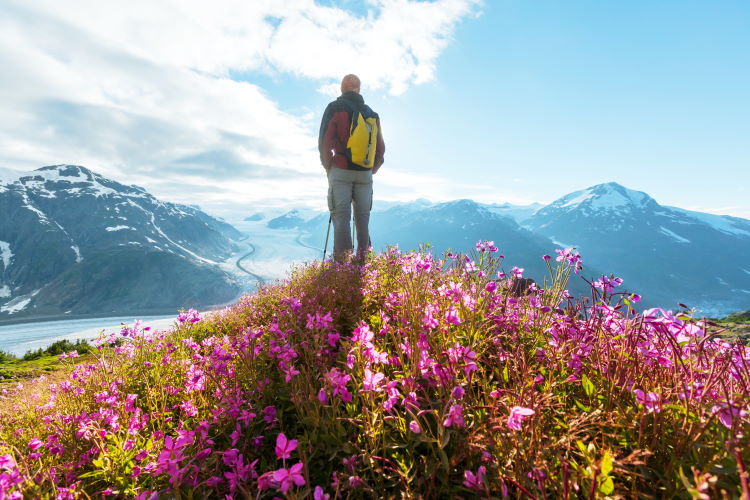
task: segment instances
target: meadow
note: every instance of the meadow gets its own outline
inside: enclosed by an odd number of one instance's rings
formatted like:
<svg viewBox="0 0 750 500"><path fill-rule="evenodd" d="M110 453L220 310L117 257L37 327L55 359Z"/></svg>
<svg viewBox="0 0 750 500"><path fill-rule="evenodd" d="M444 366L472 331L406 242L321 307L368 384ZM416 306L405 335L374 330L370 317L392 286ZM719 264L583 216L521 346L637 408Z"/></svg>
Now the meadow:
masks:
<svg viewBox="0 0 750 500"><path fill-rule="evenodd" d="M493 242L480 242L468 253L435 257L426 250L404 252L394 249L368 257L364 264L317 262L294 269L287 280L265 287L228 308L203 317L193 310L180 313L172 329L156 332L138 323L103 338L82 363L76 351L60 354L66 370L3 388L0 403L0 498L218 498L588 498L750 498L747 465L750 458L750 347L718 337L709 321L658 308L636 312L637 295L618 292L619 278L604 275L591 282L591 297L571 297L566 288L571 275L581 271L582 258L570 248L543 257L550 273L543 282L522 291L515 286L524 270L506 267Z"/></svg>

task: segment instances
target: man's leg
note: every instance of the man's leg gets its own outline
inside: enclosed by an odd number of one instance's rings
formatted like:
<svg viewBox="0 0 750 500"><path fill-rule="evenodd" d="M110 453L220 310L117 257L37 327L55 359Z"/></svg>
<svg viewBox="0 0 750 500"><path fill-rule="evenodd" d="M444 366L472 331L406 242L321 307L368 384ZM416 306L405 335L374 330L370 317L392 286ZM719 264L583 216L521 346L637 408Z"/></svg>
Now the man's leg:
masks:
<svg viewBox="0 0 750 500"><path fill-rule="evenodd" d="M356 178L353 188L353 197L354 219L357 235L357 257L361 258L365 256L370 246L369 225L370 212L372 205L373 192L372 171L354 171Z"/></svg>
<svg viewBox="0 0 750 500"><path fill-rule="evenodd" d="M353 248L351 236L351 228L350 223L351 215L352 193L352 181L350 178L350 171L332 167L328 176L329 183L328 202L334 228L334 258L340 261L345 259L346 255L351 252Z"/></svg>

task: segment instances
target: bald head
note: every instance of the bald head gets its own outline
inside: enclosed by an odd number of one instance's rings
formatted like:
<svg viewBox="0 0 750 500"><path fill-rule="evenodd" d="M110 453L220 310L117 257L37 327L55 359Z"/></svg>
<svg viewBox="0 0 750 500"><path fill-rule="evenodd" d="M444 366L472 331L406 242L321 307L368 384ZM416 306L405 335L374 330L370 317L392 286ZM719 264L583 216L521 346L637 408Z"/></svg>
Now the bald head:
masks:
<svg viewBox="0 0 750 500"><path fill-rule="evenodd" d="M341 86L341 93L350 92L360 93L360 78L353 74L348 74L342 79Z"/></svg>

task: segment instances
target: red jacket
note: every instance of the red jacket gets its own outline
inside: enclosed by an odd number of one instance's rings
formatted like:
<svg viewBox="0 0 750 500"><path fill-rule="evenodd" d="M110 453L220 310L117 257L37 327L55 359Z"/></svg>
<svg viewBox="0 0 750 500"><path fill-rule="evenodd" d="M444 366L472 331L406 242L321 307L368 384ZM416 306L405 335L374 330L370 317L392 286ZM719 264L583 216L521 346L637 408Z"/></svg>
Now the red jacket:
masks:
<svg viewBox="0 0 750 500"><path fill-rule="evenodd" d="M365 171L370 169L351 163L345 154L347 143L349 139L349 134L352 115L352 107L364 109L366 113L376 116L378 131L373 173L377 171L384 161L385 146L382 135L382 131L378 115L369 108L360 94L353 92L346 92L335 101L329 103L323 115L319 135L319 150L321 163L327 170L333 166L338 168Z"/></svg>

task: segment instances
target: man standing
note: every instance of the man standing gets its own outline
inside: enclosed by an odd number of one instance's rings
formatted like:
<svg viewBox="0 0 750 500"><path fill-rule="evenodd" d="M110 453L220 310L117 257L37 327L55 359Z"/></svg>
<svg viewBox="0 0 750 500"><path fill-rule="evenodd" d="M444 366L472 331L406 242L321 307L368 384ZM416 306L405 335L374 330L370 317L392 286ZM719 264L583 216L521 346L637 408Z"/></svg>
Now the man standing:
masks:
<svg viewBox="0 0 750 500"><path fill-rule="evenodd" d="M354 220L357 237L357 258L363 258L369 247L369 218L372 205L372 175L376 173L384 161L385 148L378 114L365 104L360 92L360 80L356 75L350 74L344 77L341 83L341 96L327 106L322 119L319 135L320 160L327 173L329 185L328 194L328 204L334 228L334 257L341 262L353 251L350 222L352 205L354 209Z"/></svg>

